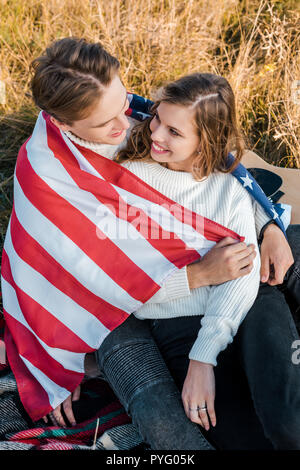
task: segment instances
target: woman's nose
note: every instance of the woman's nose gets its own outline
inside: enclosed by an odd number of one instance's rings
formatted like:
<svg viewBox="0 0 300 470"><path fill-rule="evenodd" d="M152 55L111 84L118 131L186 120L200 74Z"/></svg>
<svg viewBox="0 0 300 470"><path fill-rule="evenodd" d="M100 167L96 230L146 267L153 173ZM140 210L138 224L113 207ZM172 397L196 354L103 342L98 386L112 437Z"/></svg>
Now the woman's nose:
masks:
<svg viewBox="0 0 300 470"><path fill-rule="evenodd" d="M152 140L154 140L158 142L163 142L164 140L164 131L161 126L161 125L158 124L152 128L152 132L151 135Z"/></svg>

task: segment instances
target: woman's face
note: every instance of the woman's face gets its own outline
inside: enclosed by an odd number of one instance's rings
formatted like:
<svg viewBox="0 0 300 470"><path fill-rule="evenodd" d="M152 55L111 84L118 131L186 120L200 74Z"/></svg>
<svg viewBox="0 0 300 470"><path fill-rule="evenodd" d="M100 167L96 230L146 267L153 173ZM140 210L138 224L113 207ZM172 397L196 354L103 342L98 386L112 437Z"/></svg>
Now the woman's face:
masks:
<svg viewBox="0 0 300 470"><path fill-rule="evenodd" d="M194 121L192 112L190 108L168 103L162 102L158 107L150 125L152 143L151 148L151 158L160 163L167 163L168 168L175 170L191 171L192 167L192 163L197 153L197 149L199 145L199 139Z"/></svg>
<svg viewBox="0 0 300 470"><path fill-rule="evenodd" d="M117 145L121 143L125 138L126 132L130 125L125 113L129 106L126 89L117 74L113 79L109 86L106 87L100 99L98 99L96 104L88 117L82 120L74 121L71 126L60 123L52 117L51 119L62 131L70 131L75 135L87 141L106 144Z"/></svg>

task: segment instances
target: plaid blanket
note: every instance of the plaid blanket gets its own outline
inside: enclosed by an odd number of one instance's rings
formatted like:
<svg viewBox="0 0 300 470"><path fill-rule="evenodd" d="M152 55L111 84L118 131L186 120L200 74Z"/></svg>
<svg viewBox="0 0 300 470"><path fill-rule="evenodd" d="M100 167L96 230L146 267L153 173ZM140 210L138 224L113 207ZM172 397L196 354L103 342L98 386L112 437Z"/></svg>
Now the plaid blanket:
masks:
<svg viewBox="0 0 300 470"><path fill-rule="evenodd" d="M113 450L146 449L147 445L143 443L141 438L124 409L106 382L100 378L90 378L83 382L81 397L78 402L73 402L73 409L77 424L76 426L64 428L48 425L42 420L33 422L24 409L20 400L15 379L10 369L2 367L0 371L0 450Z"/></svg>

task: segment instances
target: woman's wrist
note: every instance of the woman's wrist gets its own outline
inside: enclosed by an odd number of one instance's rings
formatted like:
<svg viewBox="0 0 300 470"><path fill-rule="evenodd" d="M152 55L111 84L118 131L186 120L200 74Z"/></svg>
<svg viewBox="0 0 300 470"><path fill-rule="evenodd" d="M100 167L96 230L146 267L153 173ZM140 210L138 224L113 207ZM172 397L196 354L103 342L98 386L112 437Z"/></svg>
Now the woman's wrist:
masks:
<svg viewBox="0 0 300 470"><path fill-rule="evenodd" d="M201 261L199 261L199 262L188 265L186 270L187 274L188 284L189 282L189 288L192 289L209 285L208 281L205 278L205 274L203 269L202 268Z"/></svg>
<svg viewBox="0 0 300 470"><path fill-rule="evenodd" d="M198 367L209 368L207 369L212 368L215 366L211 363L199 361L195 359L190 359L190 366L193 367Z"/></svg>

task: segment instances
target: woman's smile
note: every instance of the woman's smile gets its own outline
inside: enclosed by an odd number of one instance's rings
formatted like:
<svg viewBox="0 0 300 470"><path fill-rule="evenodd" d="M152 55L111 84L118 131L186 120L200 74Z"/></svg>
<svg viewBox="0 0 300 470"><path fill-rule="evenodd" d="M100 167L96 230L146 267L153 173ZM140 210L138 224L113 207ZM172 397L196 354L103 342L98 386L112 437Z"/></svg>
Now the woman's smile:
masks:
<svg viewBox="0 0 300 470"><path fill-rule="evenodd" d="M165 154L169 152L169 150L165 149L162 147L156 142L152 141L151 150L156 153L162 155L160 154Z"/></svg>

